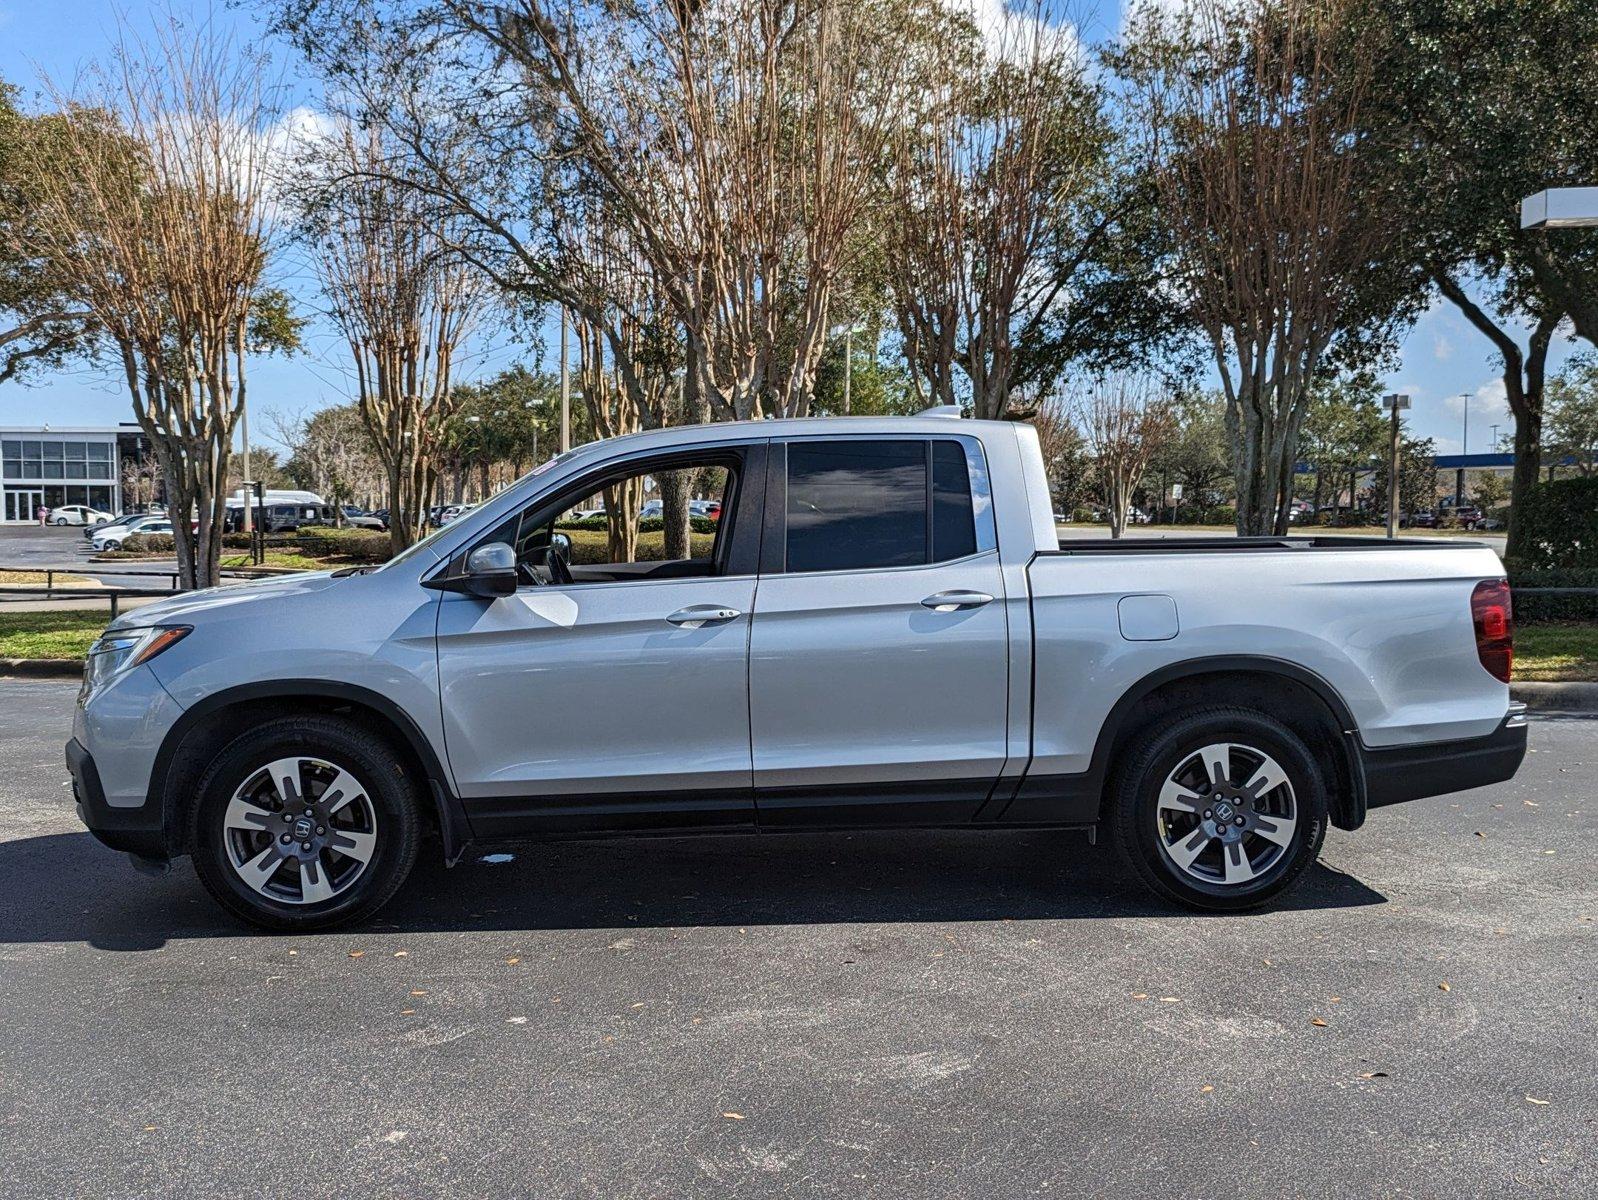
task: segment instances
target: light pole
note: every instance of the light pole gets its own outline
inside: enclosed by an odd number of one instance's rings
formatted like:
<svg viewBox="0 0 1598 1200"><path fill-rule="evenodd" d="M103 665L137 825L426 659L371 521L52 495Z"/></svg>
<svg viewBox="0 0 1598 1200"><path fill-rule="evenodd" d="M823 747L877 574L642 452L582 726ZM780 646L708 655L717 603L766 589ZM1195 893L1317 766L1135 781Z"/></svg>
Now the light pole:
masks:
<svg viewBox="0 0 1598 1200"><path fill-rule="evenodd" d="M1566 187L1547 189L1525 197L1520 204L1521 228L1531 230L1587 227L1598 225L1598 187Z"/></svg>
<svg viewBox="0 0 1598 1200"><path fill-rule="evenodd" d="M559 450L562 455L570 449L570 383L568 361L568 317L566 307L561 307L560 356L561 396Z"/></svg>
<svg viewBox="0 0 1598 1200"><path fill-rule="evenodd" d="M1382 407L1391 410L1391 422L1389 454L1388 506L1386 528L1386 537L1393 540L1397 535L1399 519L1400 429L1400 411L1410 407L1410 396L1396 393L1383 396Z"/></svg>
<svg viewBox="0 0 1598 1200"><path fill-rule="evenodd" d="M1492 437L1490 445L1490 452L1497 454L1499 445L1499 437L1498 432L1500 425L1495 423L1491 425Z"/></svg>
<svg viewBox="0 0 1598 1200"><path fill-rule="evenodd" d="M248 534L253 531L253 523L249 498L251 489L250 468L250 448L247 399L241 399L240 407L242 448L243 452L242 467L241 493L243 500L241 519L241 532Z"/></svg>
<svg viewBox="0 0 1598 1200"><path fill-rule="evenodd" d="M1468 409L1470 393L1461 393L1463 421L1462 448L1462 461L1456 477L1456 509L1464 504L1466 486L1466 466L1464 459L1468 458Z"/></svg>

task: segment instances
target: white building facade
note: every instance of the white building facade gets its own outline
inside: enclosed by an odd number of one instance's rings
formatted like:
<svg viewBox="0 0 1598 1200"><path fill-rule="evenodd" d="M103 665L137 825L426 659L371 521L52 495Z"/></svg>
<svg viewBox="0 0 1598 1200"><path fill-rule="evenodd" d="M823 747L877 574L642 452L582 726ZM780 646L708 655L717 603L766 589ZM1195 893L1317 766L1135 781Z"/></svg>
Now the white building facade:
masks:
<svg viewBox="0 0 1598 1200"><path fill-rule="evenodd" d="M80 503L113 514L123 511L123 463L130 459L143 461L146 445L136 426L87 427L0 427L0 474L4 497L0 499L0 522L11 524L35 522L39 509Z"/></svg>

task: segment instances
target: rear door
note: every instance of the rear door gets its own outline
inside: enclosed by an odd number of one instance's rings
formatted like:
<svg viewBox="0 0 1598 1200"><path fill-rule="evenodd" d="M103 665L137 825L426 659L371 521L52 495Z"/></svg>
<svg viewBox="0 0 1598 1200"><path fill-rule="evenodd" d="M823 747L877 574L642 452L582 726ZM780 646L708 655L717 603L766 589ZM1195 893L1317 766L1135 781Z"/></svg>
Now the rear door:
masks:
<svg viewBox="0 0 1598 1200"><path fill-rule="evenodd" d="M758 816L762 825L962 822L973 819L1005 764L1008 691L1007 614L986 467L976 438L800 438L773 443L759 585L750 645L751 732Z"/></svg>

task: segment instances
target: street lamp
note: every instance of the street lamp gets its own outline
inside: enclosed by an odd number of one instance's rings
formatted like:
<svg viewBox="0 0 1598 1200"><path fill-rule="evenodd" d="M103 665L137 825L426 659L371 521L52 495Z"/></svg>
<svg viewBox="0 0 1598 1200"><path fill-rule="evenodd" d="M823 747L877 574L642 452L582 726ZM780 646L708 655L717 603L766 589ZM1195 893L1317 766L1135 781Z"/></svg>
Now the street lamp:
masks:
<svg viewBox="0 0 1598 1200"><path fill-rule="evenodd" d="M1466 465L1465 461L1468 457L1468 409L1470 397L1470 393L1461 393L1463 421L1462 446L1462 460L1456 479L1456 509L1464 504L1466 485Z"/></svg>
<svg viewBox="0 0 1598 1200"><path fill-rule="evenodd" d="M1520 205L1521 229L1530 230L1588 227L1598 225L1598 187L1565 187L1546 189L1523 198Z"/></svg>
<svg viewBox="0 0 1598 1200"><path fill-rule="evenodd" d="M1410 397L1404 394L1395 393L1383 396L1382 407L1392 411L1389 452L1388 507L1386 529L1386 536L1390 539L1396 538L1399 518L1398 508L1399 498L1400 436L1400 411L1410 407Z"/></svg>

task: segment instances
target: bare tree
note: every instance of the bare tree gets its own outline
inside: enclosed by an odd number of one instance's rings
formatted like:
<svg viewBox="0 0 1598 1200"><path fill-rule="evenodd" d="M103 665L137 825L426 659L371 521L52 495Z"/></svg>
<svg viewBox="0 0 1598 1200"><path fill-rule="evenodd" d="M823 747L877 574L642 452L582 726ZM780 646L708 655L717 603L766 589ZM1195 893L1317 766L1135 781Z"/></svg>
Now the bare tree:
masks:
<svg viewBox="0 0 1598 1200"><path fill-rule="evenodd" d="M1067 282L1104 227L1084 232L1077 245L1060 245L1079 233L1074 212L1096 185L1103 160L1103 121L1071 29L1050 25L1044 4L1036 0L1006 19L995 45L985 47L979 31L956 20L947 34L933 40L932 59L915 101L897 125L887 173L893 206L887 217L884 247L897 320L914 383L932 402L949 406L968 393L974 415L988 420L1004 416L1011 402L1022 345L1068 296Z"/></svg>
<svg viewBox="0 0 1598 1200"><path fill-rule="evenodd" d="M100 328L120 365L137 419L160 465L174 525L179 576L187 587L217 583L232 433L244 406L247 353L257 334L273 209L267 202L269 126L274 109L262 62L207 24L196 31L171 21L145 43L125 32L108 63L91 71L78 95L54 95L63 115L44 155L27 164L37 187L29 233L49 256L67 297ZM293 328L280 322L277 329L292 342Z"/></svg>
<svg viewBox="0 0 1598 1200"><path fill-rule="evenodd" d="M459 248L501 286L522 299L565 306L606 339L605 361L647 424L665 418L646 393L648 366L631 361L629 329L609 322L617 312L567 267L588 252L595 219L613 227L609 238L647 276L682 346L687 411L722 418L801 414L807 410L827 327L832 291L856 243L851 236L873 194L872 171L897 71L896 57L879 55L887 0L722 0L715 4L613 5L586 0L449 0L386 24L360 0L290 0L282 27L341 87L355 93L406 149L407 170L391 175L448 205L464 219Z"/></svg>
<svg viewBox="0 0 1598 1200"><path fill-rule="evenodd" d="M1163 448L1173 429L1173 408L1156 380L1144 375L1118 374L1096 379L1070 401L1094 464L1092 474L1099 501L1107 507L1112 539L1123 536L1129 508L1149 462Z"/></svg>
<svg viewBox="0 0 1598 1200"><path fill-rule="evenodd" d="M313 148L320 177L307 205L307 231L321 285L354 361L355 399L385 474L391 545L397 554L420 537L437 480L440 443L455 401L452 385L457 356L490 302L485 279L456 253L455 215L424 193L395 182L392 161L401 154L378 121L345 122Z"/></svg>
<svg viewBox="0 0 1598 1200"><path fill-rule="evenodd" d="M1210 343L1226 399L1226 425L1233 445L1239 534L1285 533L1299 430L1311 399L1312 376L1330 353L1353 343L1392 312L1380 260L1393 202L1378 192L1359 128L1371 81L1368 29L1351 20L1354 0L1198 0L1185 14L1158 18L1145 14L1119 64L1135 86L1134 115L1156 175L1161 206L1176 243L1173 283Z"/></svg>
<svg viewBox="0 0 1598 1200"><path fill-rule="evenodd" d="M290 459L283 466L284 472L304 486L335 503L358 497L368 504L376 496L384 495L387 482L386 472L378 456L357 404L334 406L311 414L270 411L265 416L274 437L290 451Z"/></svg>

